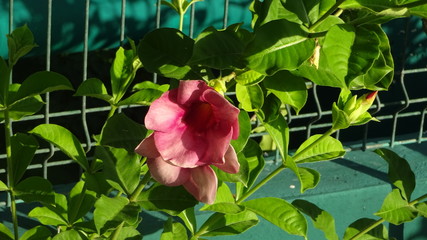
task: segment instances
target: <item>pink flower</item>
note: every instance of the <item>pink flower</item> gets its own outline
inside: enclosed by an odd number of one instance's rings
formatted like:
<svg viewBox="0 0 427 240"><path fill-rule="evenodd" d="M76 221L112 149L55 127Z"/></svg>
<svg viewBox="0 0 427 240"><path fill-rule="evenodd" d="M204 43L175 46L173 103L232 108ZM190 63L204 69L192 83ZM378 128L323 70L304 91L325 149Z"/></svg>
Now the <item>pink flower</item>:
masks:
<svg viewBox="0 0 427 240"><path fill-rule="evenodd" d="M139 154L147 157L147 163L153 178L165 186L176 186L181 185L199 201L211 204L215 200L217 188L217 177L210 165L213 165L228 173L237 173L240 167L237 158L236 153L230 143L230 139L237 139L239 134L238 114L239 110L227 101L224 97L201 81L191 80L187 81L180 81L179 87L164 93L161 97L153 102L145 118L145 124L148 129L155 130L134 149Z"/></svg>

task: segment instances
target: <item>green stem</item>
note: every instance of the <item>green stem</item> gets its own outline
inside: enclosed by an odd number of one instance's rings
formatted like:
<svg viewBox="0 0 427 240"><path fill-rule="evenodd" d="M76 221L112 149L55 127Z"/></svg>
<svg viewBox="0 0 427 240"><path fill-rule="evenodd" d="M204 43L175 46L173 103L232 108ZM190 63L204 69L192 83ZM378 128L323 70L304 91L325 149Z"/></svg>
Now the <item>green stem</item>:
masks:
<svg viewBox="0 0 427 240"><path fill-rule="evenodd" d="M132 194L129 199L130 202L135 202L136 200L143 190L148 182L150 181L151 177L151 175L149 171L144 175L144 176L135 190Z"/></svg>
<svg viewBox="0 0 427 240"><path fill-rule="evenodd" d="M108 119L113 116L116 110L117 110L117 106L113 105L111 105L111 108L108 115L107 119Z"/></svg>
<svg viewBox="0 0 427 240"><path fill-rule="evenodd" d="M386 221L382 218L372 224L361 231L350 239L351 240L355 240L364 235L376 227ZM413 206L421 201L426 198L427 198L427 194L425 194L420 197L412 201L407 205L412 206Z"/></svg>
<svg viewBox="0 0 427 240"><path fill-rule="evenodd" d="M179 29L182 33L183 29L184 17L185 13L181 11L179 13Z"/></svg>
<svg viewBox="0 0 427 240"><path fill-rule="evenodd" d="M335 4L324 14L312 25L309 27L309 31L311 31L318 27L325 19L335 12L344 1L345 0L337 0Z"/></svg>
<svg viewBox="0 0 427 240"><path fill-rule="evenodd" d="M18 240L18 222L16 205L16 201L14 191L14 182L13 165L12 160L11 141L12 131L11 127L11 123L8 109L7 108L4 112L4 118L5 140L6 149L7 163L7 178L10 189L9 194L10 194L12 222L13 223L14 237L15 240Z"/></svg>

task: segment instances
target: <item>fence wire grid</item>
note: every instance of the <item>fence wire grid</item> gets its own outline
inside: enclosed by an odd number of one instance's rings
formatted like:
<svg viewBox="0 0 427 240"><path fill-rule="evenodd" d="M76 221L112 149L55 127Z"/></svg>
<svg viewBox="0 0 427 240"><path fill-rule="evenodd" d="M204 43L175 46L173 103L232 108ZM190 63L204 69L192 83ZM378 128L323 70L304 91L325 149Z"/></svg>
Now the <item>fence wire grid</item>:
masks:
<svg viewBox="0 0 427 240"><path fill-rule="evenodd" d="M380 92L372 108L371 112L380 122L341 131L335 136L344 142L348 150L361 150L406 144L420 143L427 141L426 125L427 103L427 78L426 51L427 39L421 25L421 20L416 18L394 20L393 25L383 27L389 35L396 66L394 82L388 92ZM59 29L52 17L58 11L65 11L54 7L53 0L37 1L45 19L46 26L40 26L32 31L42 31L46 38L45 43L35 40L45 51L38 56L30 57L29 61L39 61L40 70L52 70L68 76L72 73L71 79L75 87L84 80L94 75L92 63L105 64L101 69L108 73L109 64L102 52L97 50L98 46L90 46L89 35L92 30L91 16L101 13L92 10L92 3L103 4L98 1L84 0L84 12L76 16L76 21L83 21L83 31L76 29L76 34L81 37L80 41L82 48L73 51L78 53L63 54L52 50L56 43L52 37L54 29ZM95 100L84 97L73 97L71 93L57 92L44 95L46 104L41 113L13 122L13 132L26 132L41 123L56 123L65 127L77 135L88 152L93 150L92 136L100 132L99 122L103 121L110 109ZM289 124L291 137L291 146L297 146L310 135L323 132L331 126L331 105L337 98L339 90L313 85L309 89L309 98L306 107L296 116L288 107L287 118ZM41 147L36 153L36 157L30 167L29 174L38 175L51 179L57 184L66 182L64 175L74 171L79 175L79 168L51 145L40 143ZM110 0L104 3L114 2L120 6L120 13L114 21L118 24L118 31L115 48L125 43L127 36L133 34L128 31L130 23L127 13L137 11L129 6L138 1ZM8 33L23 23L14 20L15 14L25 1L3 0L1 5L7 13L0 16L2 23L8 21ZM152 5L153 16L148 24L151 29L163 27L162 23L172 14L164 10L160 0L139 0ZM196 34L196 29L209 26L199 26L198 7L221 0L206 0L192 5L187 17L187 34L192 37ZM235 1L223 0L220 28L236 22L230 22L230 7ZM142 124L144 108L130 106L120 110ZM6 179L5 152L4 146L0 147L0 179ZM21 82L25 77L19 68L28 69L28 61L14 69L13 78ZM251 1L237 1L247 11ZM158 76L145 74L142 78L149 78L154 82L158 81ZM263 133L254 133L251 137L260 138ZM70 69L61 71L61 64ZM272 154L274 162L279 154ZM149 80L136 78L136 81ZM142 9L140 14L146 14Z"/></svg>

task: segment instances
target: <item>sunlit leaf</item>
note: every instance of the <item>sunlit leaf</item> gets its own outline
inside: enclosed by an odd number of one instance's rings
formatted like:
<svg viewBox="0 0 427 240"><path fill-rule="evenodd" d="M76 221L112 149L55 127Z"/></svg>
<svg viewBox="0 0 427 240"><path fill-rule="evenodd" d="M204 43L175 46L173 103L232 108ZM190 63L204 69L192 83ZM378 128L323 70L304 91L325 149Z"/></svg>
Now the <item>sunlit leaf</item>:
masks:
<svg viewBox="0 0 427 240"><path fill-rule="evenodd" d="M282 229L282 230L294 235L303 236L305 237L307 233L307 223L303 215L293 205L282 199L270 197L265 197L247 201L242 203L243 206L261 216L270 222Z"/></svg>
<svg viewBox="0 0 427 240"><path fill-rule="evenodd" d="M401 195L399 189L393 189L393 191L386 196L388 197L385 198L381 208L375 215L381 217L387 221L396 225L398 225L404 222L410 221L417 217L417 212L414 206L409 205L408 201L404 200Z"/></svg>
<svg viewBox="0 0 427 240"><path fill-rule="evenodd" d="M309 162L323 161L335 159L344 155L346 151L344 149L341 142L333 137L327 136L322 138L323 135L318 134L312 136L300 145L300 146L295 153L293 158L296 163ZM303 150L312 144L316 144L308 149L307 151Z"/></svg>
<svg viewBox="0 0 427 240"><path fill-rule="evenodd" d="M352 223L346 230L344 235L343 240L349 240L357 234L362 231L376 222L376 220L365 218L361 218ZM374 228L358 238L358 239L365 240L388 240L388 230L382 223Z"/></svg>
<svg viewBox="0 0 427 240"><path fill-rule="evenodd" d="M34 43L34 37L32 33L26 24L22 26L15 29L12 33L7 35L8 41L9 59L11 66L15 65L17 61L28 53L35 47L38 45Z"/></svg>
<svg viewBox="0 0 427 240"><path fill-rule="evenodd" d="M81 218L87 214L93 207L96 200L96 193L87 189L85 185L86 183L80 180L71 190L69 194L68 209L68 222L73 223Z"/></svg>
<svg viewBox="0 0 427 240"><path fill-rule="evenodd" d="M43 224L56 226L67 225L67 220L62 216L56 212L46 207L37 207L33 209L28 213L29 218L30 217L35 218Z"/></svg>
<svg viewBox="0 0 427 240"><path fill-rule="evenodd" d="M262 90L259 85L255 85L245 86L238 84L236 86L236 96L241 105L242 108L246 111L256 111L256 110L261 108L264 102L264 95Z"/></svg>
<svg viewBox="0 0 427 240"><path fill-rule="evenodd" d="M6 240L14 240L14 236L10 229L4 225L5 224L0 223L0 238Z"/></svg>
<svg viewBox="0 0 427 240"><path fill-rule="evenodd" d="M247 112L245 111L240 111L238 116L239 126L239 135L238 139L232 140L230 142L237 154L238 153L245 147L245 146L249 138L251 130L251 124L249 116Z"/></svg>
<svg viewBox="0 0 427 240"><path fill-rule="evenodd" d="M51 239L51 234L52 236L51 230L44 226L37 226L33 228L26 231L20 238L20 240L30 240L43 239L47 239L47 240Z"/></svg>
<svg viewBox="0 0 427 240"><path fill-rule="evenodd" d="M177 222L173 222L172 218L169 218L165 223L163 229L163 231L161 235L160 240L173 240L186 239L188 238L186 229L181 223Z"/></svg>
<svg viewBox="0 0 427 240"><path fill-rule="evenodd" d="M150 105L153 101L159 98L163 93L162 91L154 89L142 89L132 94L132 95L125 99L119 102L117 105L121 106L126 105L142 105L146 106Z"/></svg>
<svg viewBox="0 0 427 240"><path fill-rule="evenodd" d="M211 216L200 228L204 230L201 236L213 236L230 235L234 235L239 234L243 232L256 225L259 221L257 217L253 212L249 211L245 211L235 214L228 214L216 213Z"/></svg>
<svg viewBox="0 0 427 240"><path fill-rule="evenodd" d="M73 239L74 240L86 240L86 236L85 238L81 236L77 230L71 229L69 230L63 231L59 233L52 238L52 240L69 240Z"/></svg>

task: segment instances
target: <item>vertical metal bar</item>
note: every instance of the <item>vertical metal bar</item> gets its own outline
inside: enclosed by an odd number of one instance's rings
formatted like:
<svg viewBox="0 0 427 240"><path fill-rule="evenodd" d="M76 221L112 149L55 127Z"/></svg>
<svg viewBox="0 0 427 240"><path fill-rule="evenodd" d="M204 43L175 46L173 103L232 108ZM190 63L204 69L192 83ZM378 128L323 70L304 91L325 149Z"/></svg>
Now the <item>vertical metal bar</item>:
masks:
<svg viewBox="0 0 427 240"><path fill-rule="evenodd" d="M418 143L421 143L423 139L424 129L425 116L427 113L427 107L422 111L421 118L419 131L418 138Z"/></svg>
<svg viewBox="0 0 427 240"><path fill-rule="evenodd" d="M224 11L223 24L223 28L226 28L228 24L228 18L229 4L229 0L224 0Z"/></svg>
<svg viewBox="0 0 427 240"><path fill-rule="evenodd" d="M194 29L195 13L195 7L196 3L193 3L191 6L190 18L190 22L189 37L192 38L193 38L194 33Z"/></svg>
<svg viewBox="0 0 427 240"><path fill-rule="evenodd" d="M51 66L51 44L52 22L52 0L48 0L47 5L47 15L46 46L46 71L50 71ZM44 160L42 165L43 167L43 176L46 180L48 176L48 161L53 157L54 153L54 148L53 144L49 144L49 154ZM50 123L50 94L46 92L45 96L46 100L45 109L45 123L48 124Z"/></svg>
<svg viewBox="0 0 427 240"><path fill-rule="evenodd" d="M126 13L126 0L122 0L121 11L121 18L120 35L120 45L123 45L123 43L125 36L125 29Z"/></svg>
<svg viewBox="0 0 427 240"><path fill-rule="evenodd" d="M320 103L317 92L317 85L315 84L313 84L313 94L316 105L317 111L317 117L315 118L311 121L309 123L307 126L307 134L306 138L308 139L311 135L311 129L312 125L321 119L323 115Z"/></svg>
<svg viewBox="0 0 427 240"><path fill-rule="evenodd" d="M89 16L90 4L90 0L86 0L85 5L84 36L83 57L83 70L82 79L84 82L87 78L88 54L88 52L89 46L88 48L89 28ZM86 96L82 96L82 122L86 139L87 143L86 149L87 153L91 148L91 140L88 128L86 114Z"/></svg>
<svg viewBox="0 0 427 240"><path fill-rule="evenodd" d="M13 23L14 19L14 15L13 11L14 7L14 0L9 0L9 33L12 33L14 25Z"/></svg>
<svg viewBox="0 0 427 240"><path fill-rule="evenodd" d="M160 28L161 18L161 0L157 0L156 9L156 26L154 27L159 28ZM153 82L156 83L157 83L158 76L155 72L153 75Z"/></svg>

